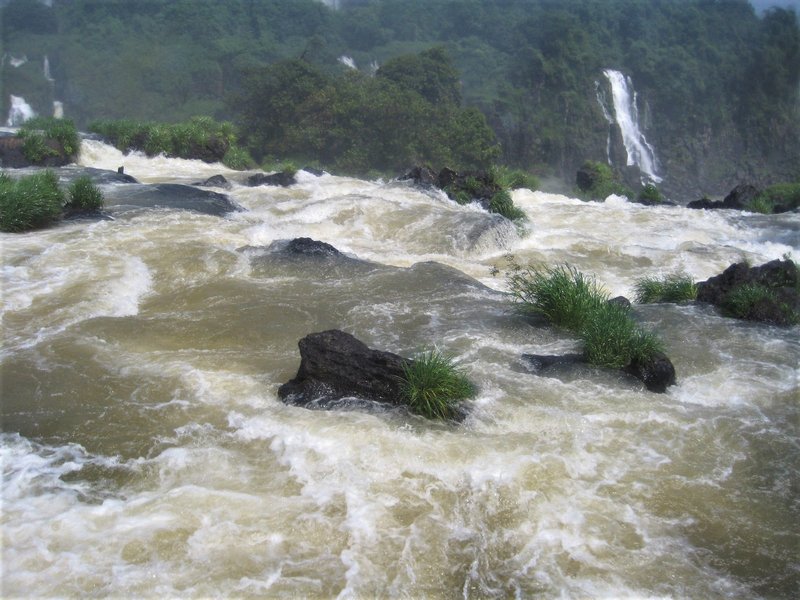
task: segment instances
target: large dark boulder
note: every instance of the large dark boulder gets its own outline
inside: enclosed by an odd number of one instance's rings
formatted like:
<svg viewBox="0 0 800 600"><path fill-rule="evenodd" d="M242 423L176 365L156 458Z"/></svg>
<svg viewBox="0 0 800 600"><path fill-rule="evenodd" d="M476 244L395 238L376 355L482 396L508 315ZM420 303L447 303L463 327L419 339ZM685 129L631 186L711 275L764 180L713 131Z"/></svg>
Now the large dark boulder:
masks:
<svg viewBox="0 0 800 600"><path fill-rule="evenodd" d="M401 181L412 181L415 185L419 185L425 187L439 187L437 176L429 167L423 166L414 166L407 172L398 178Z"/></svg>
<svg viewBox="0 0 800 600"><path fill-rule="evenodd" d="M718 209L746 210L751 202L759 195L760 191L752 185L748 184L739 184L721 201L713 201L705 197L699 200L689 202L686 207L692 209L709 209L713 210Z"/></svg>
<svg viewBox="0 0 800 600"><path fill-rule="evenodd" d="M226 195L186 185L165 183L152 185L144 184L110 185L103 188L106 208L112 213L141 208L161 208L185 210L216 216L220 216L243 209Z"/></svg>
<svg viewBox="0 0 800 600"><path fill-rule="evenodd" d="M347 398L353 398L397 405L403 405L400 384L406 359L392 353L371 349L353 336L340 330L329 330L308 335L298 342L301 359L299 370L294 378L281 386L278 391L279 398L287 403L304 406L311 404L317 406Z"/></svg>
<svg viewBox="0 0 800 600"><path fill-rule="evenodd" d="M231 183L221 174L216 175L212 176L203 181L197 182L192 183L191 185L202 187L219 187L225 189L231 189L232 187Z"/></svg>
<svg viewBox="0 0 800 600"><path fill-rule="evenodd" d="M247 185L252 187L265 185L274 186L288 187L297 183L296 177L293 174L285 172L276 172L278 173L269 174L259 173L249 176L246 181Z"/></svg>
<svg viewBox="0 0 800 600"><path fill-rule="evenodd" d="M794 262L788 259L782 260L777 259L754 268L743 262L730 265L724 272L705 281L697 283L697 301L711 304L726 310L732 293L743 286L759 286L767 289L772 293L767 297L762 298L747 307L741 319L783 325L792 324L796 314L800 313L800 272Z"/></svg>

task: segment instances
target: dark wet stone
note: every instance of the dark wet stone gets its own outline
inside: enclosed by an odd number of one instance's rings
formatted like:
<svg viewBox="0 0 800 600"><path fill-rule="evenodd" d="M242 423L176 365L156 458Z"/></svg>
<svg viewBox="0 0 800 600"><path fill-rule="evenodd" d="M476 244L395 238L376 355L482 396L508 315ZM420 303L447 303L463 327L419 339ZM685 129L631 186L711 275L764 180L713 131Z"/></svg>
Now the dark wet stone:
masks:
<svg viewBox="0 0 800 600"><path fill-rule="evenodd" d="M631 304L630 300L623 296L618 296L608 300L609 304L615 305L625 309L630 309L632 305Z"/></svg>
<svg viewBox="0 0 800 600"><path fill-rule="evenodd" d="M217 174L201 182L196 182L191 184L191 185L203 187L218 187L226 189L231 189L232 185L223 175Z"/></svg>
<svg viewBox="0 0 800 600"><path fill-rule="evenodd" d="M130 184L128 185L108 186L103 190L106 207L113 212L129 209L144 208L161 208L185 210L216 216L222 216L231 212L244 210L226 195L215 192L197 189L196 187L178 184Z"/></svg>
<svg viewBox="0 0 800 600"><path fill-rule="evenodd" d="M657 352L646 360L642 361L638 361L634 360L626 369L626 371L643 382L648 390L657 393L664 393L669 386L676 384L676 375L674 366L668 357L661 352Z"/></svg>
<svg viewBox="0 0 800 600"><path fill-rule="evenodd" d="M246 181L246 185L253 187L262 185L288 187L297 183L295 176L291 174L282 172L271 174L267 174L259 173L249 176Z"/></svg>

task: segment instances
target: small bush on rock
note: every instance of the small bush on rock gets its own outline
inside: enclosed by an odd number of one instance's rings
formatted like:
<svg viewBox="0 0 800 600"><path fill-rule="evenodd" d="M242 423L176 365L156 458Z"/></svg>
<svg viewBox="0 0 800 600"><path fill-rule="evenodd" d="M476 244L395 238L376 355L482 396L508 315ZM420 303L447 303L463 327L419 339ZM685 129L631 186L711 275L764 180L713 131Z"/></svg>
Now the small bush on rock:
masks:
<svg viewBox="0 0 800 600"><path fill-rule="evenodd" d="M6 232L19 232L43 227L48 225L60 216L63 204L63 195L58 186L58 179L52 171L46 171L28 176L15 181L4 174L0 177L0 230Z"/></svg>
<svg viewBox="0 0 800 600"><path fill-rule="evenodd" d="M36 137L42 137L42 146L48 140L54 140L60 144L66 156L73 157L79 153L80 141L77 130L72 120L66 119L58 119L51 117L35 117L25 122L21 127L17 135L27 140ZM50 152L44 156L59 154L45 145L45 149ZM28 155L23 146L23 152L28 160L36 162Z"/></svg>
<svg viewBox="0 0 800 600"><path fill-rule="evenodd" d="M68 189L69 201L65 207L69 209L87 211L95 211L101 209L104 204L104 198L102 193L93 183L90 177L86 176L81 176L72 182Z"/></svg>
<svg viewBox="0 0 800 600"><path fill-rule="evenodd" d="M489 211L498 214L511 220L522 220L526 218L525 213L513 204L513 200L510 194L507 190L501 190L492 197L489 206Z"/></svg>
<svg viewBox="0 0 800 600"><path fill-rule="evenodd" d="M255 167L255 162L247 151L247 150L237 146L231 146L225 154L221 162L227 167L234 170L248 170Z"/></svg>
<svg viewBox="0 0 800 600"><path fill-rule="evenodd" d="M690 276L682 273L677 273L659 277L644 277L637 280L634 286L636 302L641 303L674 302L678 302L697 299L697 287Z"/></svg>
<svg viewBox="0 0 800 600"><path fill-rule="evenodd" d="M416 357L413 361L405 363L403 367L404 377L401 385L402 393L412 411L428 418L450 419L456 416L458 403L475 395L476 389L463 372L455 366L452 358L443 354L437 350L429 350Z"/></svg>
<svg viewBox="0 0 800 600"><path fill-rule="evenodd" d="M664 200L663 196L658 188L652 184L646 184L639 193L638 198L639 201L649 204L658 204L663 202Z"/></svg>

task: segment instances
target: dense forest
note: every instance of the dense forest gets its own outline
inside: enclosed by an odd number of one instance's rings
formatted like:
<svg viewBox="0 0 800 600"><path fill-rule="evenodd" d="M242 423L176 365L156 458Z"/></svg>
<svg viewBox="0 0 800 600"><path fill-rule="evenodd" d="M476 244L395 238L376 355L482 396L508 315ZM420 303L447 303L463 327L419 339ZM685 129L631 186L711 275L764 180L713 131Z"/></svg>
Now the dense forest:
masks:
<svg viewBox="0 0 800 600"><path fill-rule="evenodd" d="M235 121L255 157L298 158L356 173L393 170L409 159L471 167L498 160L515 167L571 181L584 160L607 160L609 138L619 148L618 134L606 121L598 97L603 91L603 69L617 69L632 79L646 137L656 151L667 191L688 196L721 193L743 180L763 184L800 178L800 29L795 11L777 8L758 14L746 0L367 0L335 2L337 9L316 0L53 0L50 6L34 0L10 0L2 10L2 110L8 115L11 94L23 96L39 113L49 114L54 99L63 102L65 114L84 127L97 118L124 118L178 121L200 114ZM614 166L625 170L618 157Z"/></svg>

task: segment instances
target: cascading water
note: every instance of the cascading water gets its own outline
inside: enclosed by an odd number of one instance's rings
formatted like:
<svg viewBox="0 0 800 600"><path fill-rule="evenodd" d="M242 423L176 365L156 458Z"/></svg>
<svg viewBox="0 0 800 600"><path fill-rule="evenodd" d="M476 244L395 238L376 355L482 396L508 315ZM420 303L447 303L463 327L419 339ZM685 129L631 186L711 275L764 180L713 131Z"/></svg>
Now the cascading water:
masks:
<svg viewBox="0 0 800 600"><path fill-rule="evenodd" d="M637 103L637 97L630 77L625 77L621 72L607 68L603 73L609 82L612 93L614 113L614 119L620 128L627 155L627 165L632 166L637 166L641 172L655 182L659 183L663 179L657 174L658 166L654 149L647 141L639 125L639 113ZM597 96L602 108L608 120L610 115L601 97Z"/></svg>
<svg viewBox="0 0 800 600"><path fill-rule="evenodd" d="M658 396L614 372L594 369L548 378L528 373L519 355L574 352L577 342L566 333L517 315L507 303L504 279L490 274L512 252L520 263L572 263L617 294L628 293L640 276L683 270L699 281L744 258L755 265L797 250L796 214L764 216L728 211L693 211L677 206L646 207L615 197L599 204L519 189L512 198L536 225L520 229L473 206L461 206L441 195L399 183L300 173L291 188L246 187L244 174L196 161L123 154L100 141L83 140L80 165L127 172L143 182L194 182L222 172L232 183L231 198L247 209L224 218L166 209L119 212L114 220L74 221L21 235L0 233L3 337L0 341L2 505L2 597L443 597L698 597L791 597L796 591L799 508L793 483L799 478L797 330L742 324L695 304L633 306L636 319L661 335L678 372L679 384ZM465 423L450 426L391 412L315 411L282 404L276 388L297 373L299 338L332 327L345 329L374 347L408 356L433 344L456 357L480 390ZM315 261L270 262L263 247L280 238L313 237L367 262L333 268ZM77 177L79 166L58 171Z"/></svg>
<svg viewBox="0 0 800 600"><path fill-rule="evenodd" d="M53 83L55 81L51 74L50 68L49 59L47 55L45 55L43 61L43 73L44 77L48 82Z"/></svg>
<svg viewBox="0 0 800 600"><path fill-rule="evenodd" d="M351 56L343 55L338 58L338 62L339 62L349 68L356 70L357 68L355 61Z"/></svg>
<svg viewBox="0 0 800 600"><path fill-rule="evenodd" d="M17 127L26 121L36 116L36 114L32 107L27 103L23 97L12 95L10 95L11 105L8 117L6 121L6 126L11 127Z"/></svg>

